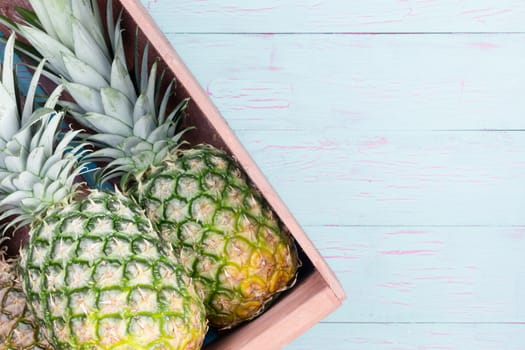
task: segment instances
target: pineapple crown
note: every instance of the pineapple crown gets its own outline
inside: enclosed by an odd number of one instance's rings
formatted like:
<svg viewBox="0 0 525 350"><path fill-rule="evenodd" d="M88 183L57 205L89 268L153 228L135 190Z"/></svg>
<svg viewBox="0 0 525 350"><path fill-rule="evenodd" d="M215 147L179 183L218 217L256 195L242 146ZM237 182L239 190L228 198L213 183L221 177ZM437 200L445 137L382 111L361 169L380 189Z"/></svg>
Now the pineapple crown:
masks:
<svg viewBox="0 0 525 350"><path fill-rule="evenodd" d="M176 85L175 80L171 80L165 88L161 88L164 72L159 73L157 60L148 68L149 45L139 51L138 32L135 37L133 68L134 74L130 74L124 50L121 25L122 11L114 21L112 0L107 1L106 16L106 31L101 20L100 11L96 0L30 0L34 12L18 10L25 23L17 24L4 18L3 22L21 34L36 50L38 54L25 49L29 57L44 57L49 61L45 68L56 83L62 82L75 102L61 102L79 123L96 133L83 135L99 149L91 154L91 160L109 163L100 179L105 180L120 177L123 185L132 177L140 178L150 166L158 164L171 152L180 146L184 131L178 131L178 124L184 114L189 100L183 100L173 108L168 107Z"/></svg>
<svg viewBox="0 0 525 350"><path fill-rule="evenodd" d="M23 126L19 132L15 134L9 142L12 147L7 147L1 152L0 175L0 221L11 217L15 217L3 226L4 232L9 228L24 226L33 221L35 217L41 214L47 209L57 203L70 200L77 193L77 189L81 184L75 181L77 176L81 174L85 166L85 155L87 151L84 143L77 144L73 141L81 131L75 130L61 132L61 126L64 114L53 112L43 115L27 125Z"/></svg>
<svg viewBox="0 0 525 350"><path fill-rule="evenodd" d="M60 85L52 92L44 107L34 110L34 105L37 86L45 63L43 60L36 69L28 89L26 99L21 113L14 67L14 52L15 38L12 33L5 46L0 87L0 146L0 212L0 221L14 215L14 219L4 225L4 229L14 226L22 226L32 221L35 216L54 203L65 199L75 192L77 184L73 181L83 168L78 163L85 152L83 143L72 148L72 141L80 131L70 131L62 135L59 144L54 144L59 133L63 114L55 113L54 108L63 89Z"/></svg>

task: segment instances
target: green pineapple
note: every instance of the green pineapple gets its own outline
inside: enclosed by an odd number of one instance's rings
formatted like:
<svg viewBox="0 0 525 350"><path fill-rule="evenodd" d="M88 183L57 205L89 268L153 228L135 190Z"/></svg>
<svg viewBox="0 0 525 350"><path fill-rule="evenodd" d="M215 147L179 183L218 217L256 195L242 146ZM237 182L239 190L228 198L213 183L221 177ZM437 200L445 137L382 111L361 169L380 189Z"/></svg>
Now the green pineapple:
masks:
<svg viewBox="0 0 525 350"><path fill-rule="evenodd" d="M166 249L151 223L135 202L120 194L94 190L86 190L75 180L85 167L85 145L72 143L80 131L61 131L63 115L50 112L60 92L60 87L54 92L44 108L32 113L28 107L20 116L10 83L0 87L0 119L2 123L0 130L0 219L13 218L9 223L4 221L4 233L9 228L29 227L29 242L21 249L18 265L29 307L36 322L42 326L47 341L57 349L200 349L207 329L204 306L201 298L171 250ZM6 333L12 341L18 341L28 323L19 323L14 332ZM4 70L3 81L11 81L9 70ZM8 40L7 48L12 48L14 36Z"/></svg>
<svg viewBox="0 0 525 350"><path fill-rule="evenodd" d="M131 201L118 195L93 190L86 198L52 206L33 226L30 245L22 254L22 268L25 273L25 282L28 298L38 319L46 325L51 336L49 340L59 348L134 349L200 349L206 329L203 306L189 279L175 263L169 252L165 251L148 221Z"/></svg>
<svg viewBox="0 0 525 350"><path fill-rule="evenodd" d="M105 42L96 1L31 0L38 19L25 15L26 23L18 26L19 32L50 62L49 69L65 80L66 89L76 102L67 105L78 121L97 133L89 139L101 148L92 155L96 159L110 163L104 179L121 176L122 187L144 207L165 239L169 240L180 254L188 272L204 293L208 317L212 325L221 328L228 328L258 315L278 293L290 287L294 283L299 263L295 246L289 235L234 160L224 152L205 144L185 151L180 146L181 132L177 133L177 123L184 114L188 100L184 100L171 110L167 108L174 86L173 81L162 91L157 74L157 62L153 63L148 73L147 68L148 47L141 53L135 52L135 78L129 75L124 52L119 21L113 23L112 4L108 1L109 44Z"/></svg>

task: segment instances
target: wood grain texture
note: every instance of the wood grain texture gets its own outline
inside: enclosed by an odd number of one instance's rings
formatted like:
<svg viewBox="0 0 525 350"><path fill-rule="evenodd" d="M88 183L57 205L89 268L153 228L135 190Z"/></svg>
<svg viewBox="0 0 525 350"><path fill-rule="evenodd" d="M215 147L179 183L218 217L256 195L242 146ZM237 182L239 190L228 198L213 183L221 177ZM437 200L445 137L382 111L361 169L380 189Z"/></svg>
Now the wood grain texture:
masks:
<svg viewBox="0 0 525 350"><path fill-rule="evenodd" d="M223 35L195 35L169 34L168 38L235 130L307 130L326 135L333 129L350 131L373 130L436 130L525 129L525 100L522 96L525 83L525 70L521 69L525 55L525 34L501 35Z"/></svg>
<svg viewBox="0 0 525 350"><path fill-rule="evenodd" d="M525 324L525 302L522 296L525 285L525 226L512 227L336 227L307 226L306 230L324 257L338 276L345 287L348 298L344 306L326 318L325 322L340 323L486 323Z"/></svg>
<svg viewBox="0 0 525 350"><path fill-rule="evenodd" d="M201 0L197 1L187 0L142 0L143 4L147 7L165 32L190 32L197 33L238 32L242 33L253 32L269 33L282 32L304 33L317 32L474 32L505 32L524 31L525 25L522 19L525 14L525 2L518 0L452 0L430 1L405 0L335 1L303 0L254 0L250 1L234 0L227 1L215 0Z"/></svg>
<svg viewBox="0 0 525 350"><path fill-rule="evenodd" d="M343 130L324 131L321 135L313 129L309 132L244 131L238 133L240 138L282 198L302 225L471 225L525 225L525 217L522 213L525 205L525 187L522 180L525 176L525 140L522 132L471 132L455 131L433 132L350 132Z"/></svg>
<svg viewBox="0 0 525 350"><path fill-rule="evenodd" d="M289 350L316 350L320 349L341 350L355 349L364 350L496 350L523 350L523 336L524 326L520 324L414 324L333 324L321 323L308 332L299 337L295 342L284 349Z"/></svg>

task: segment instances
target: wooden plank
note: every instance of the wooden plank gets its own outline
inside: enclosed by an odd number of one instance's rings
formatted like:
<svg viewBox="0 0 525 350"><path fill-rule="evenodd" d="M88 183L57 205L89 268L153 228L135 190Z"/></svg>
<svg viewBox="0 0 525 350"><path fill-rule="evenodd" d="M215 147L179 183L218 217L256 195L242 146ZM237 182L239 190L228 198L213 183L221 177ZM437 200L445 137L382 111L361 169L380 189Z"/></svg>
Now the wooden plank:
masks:
<svg viewBox="0 0 525 350"><path fill-rule="evenodd" d="M488 323L525 324L525 302L522 296L525 284L525 226L516 227L316 227L306 228L307 233L339 278L348 296L343 306L328 317L325 321L334 323L363 322L451 323L474 322Z"/></svg>
<svg viewBox="0 0 525 350"><path fill-rule="evenodd" d="M242 33L253 32L430 32L488 32L499 31L509 32L525 30L525 25L522 19L525 13L525 3L519 0L476 0L460 1L452 0L430 1L415 1L411 0L397 1L380 0L364 1L270 0L254 0L250 1L234 0L227 1L215 0L198 1L184 0L175 1L167 0L142 0L143 4L147 7L165 32L238 32Z"/></svg>
<svg viewBox="0 0 525 350"><path fill-rule="evenodd" d="M523 132L464 132L460 131L426 132L349 132L345 130L332 130L319 133L314 129L308 132L272 131L238 131L239 137L278 193L302 225L524 225L525 186L522 180L525 176L525 140Z"/></svg>
<svg viewBox="0 0 525 350"><path fill-rule="evenodd" d="M170 34L169 39L230 124L236 130L314 130L321 132L332 129L365 130L507 129L525 129L525 100L522 95L525 78L523 60L525 56L525 35L263 35L194 35Z"/></svg>
<svg viewBox="0 0 525 350"><path fill-rule="evenodd" d="M320 323L312 331L304 334L284 349L289 350L310 350L319 349L342 350L496 350L523 350L523 334L525 330L525 324L510 324L506 325L494 324L332 324Z"/></svg>

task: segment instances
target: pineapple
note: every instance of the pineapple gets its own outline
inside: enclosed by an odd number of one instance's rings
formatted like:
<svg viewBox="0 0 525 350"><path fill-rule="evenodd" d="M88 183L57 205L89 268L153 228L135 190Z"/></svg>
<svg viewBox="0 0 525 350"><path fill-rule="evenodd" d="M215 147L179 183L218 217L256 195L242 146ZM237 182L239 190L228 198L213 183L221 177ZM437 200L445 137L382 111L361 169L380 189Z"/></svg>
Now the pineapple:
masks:
<svg viewBox="0 0 525 350"><path fill-rule="evenodd" d="M74 142L80 131L61 131L63 113L50 112L61 90L61 86L54 92L44 108L31 113L29 107L20 115L9 84L4 84L0 90L0 119L3 123L0 132L0 219L13 218L10 222L4 221L3 232L11 228L28 227L30 241L21 249L18 266L29 308L47 341L57 349L197 349L201 347L207 328L203 301L171 250L166 248L149 220L135 202L120 194L96 190L86 190L75 180L85 167L85 144ZM12 342L21 341L22 331L30 331L30 323L22 322L11 332L9 323L4 325ZM4 69L6 81L12 81L10 71ZM12 48L14 36L8 40L7 48ZM1 299L11 305L11 300Z"/></svg>
<svg viewBox="0 0 525 350"><path fill-rule="evenodd" d="M129 75L121 35L120 18L114 23L111 0L107 2L108 32L104 33L96 1L31 0L36 17L25 15L25 24L13 25L49 62L48 69L63 80L67 91L75 102L66 104L76 120L95 132L89 139L100 148L92 154L92 159L109 163L104 175L105 180L121 177L121 186L126 194L136 199L147 212L164 239L172 243L187 271L204 295L207 314L210 324L218 328L230 328L261 313L274 297L294 284L299 263L294 242L236 162L226 153L209 145L203 145L183 150L181 139L183 132L177 131L177 124L184 115L188 100L184 100L172 109L168 108L175 82L171 82L162 90L156 61L148 68L148 46L141 52L135 51L134 69L135 77Z"/></svg>
<svg viewBox="0 0 525 350"><path fill-rule="evenodd" d="M24 349L47 350L52 348L41 333L41 329L36 323L27 305L26 297L22 287L22 282L16 270L16 261L5 259L4 252L0 252L0 349L5 350L20 350Z"/></svg>

